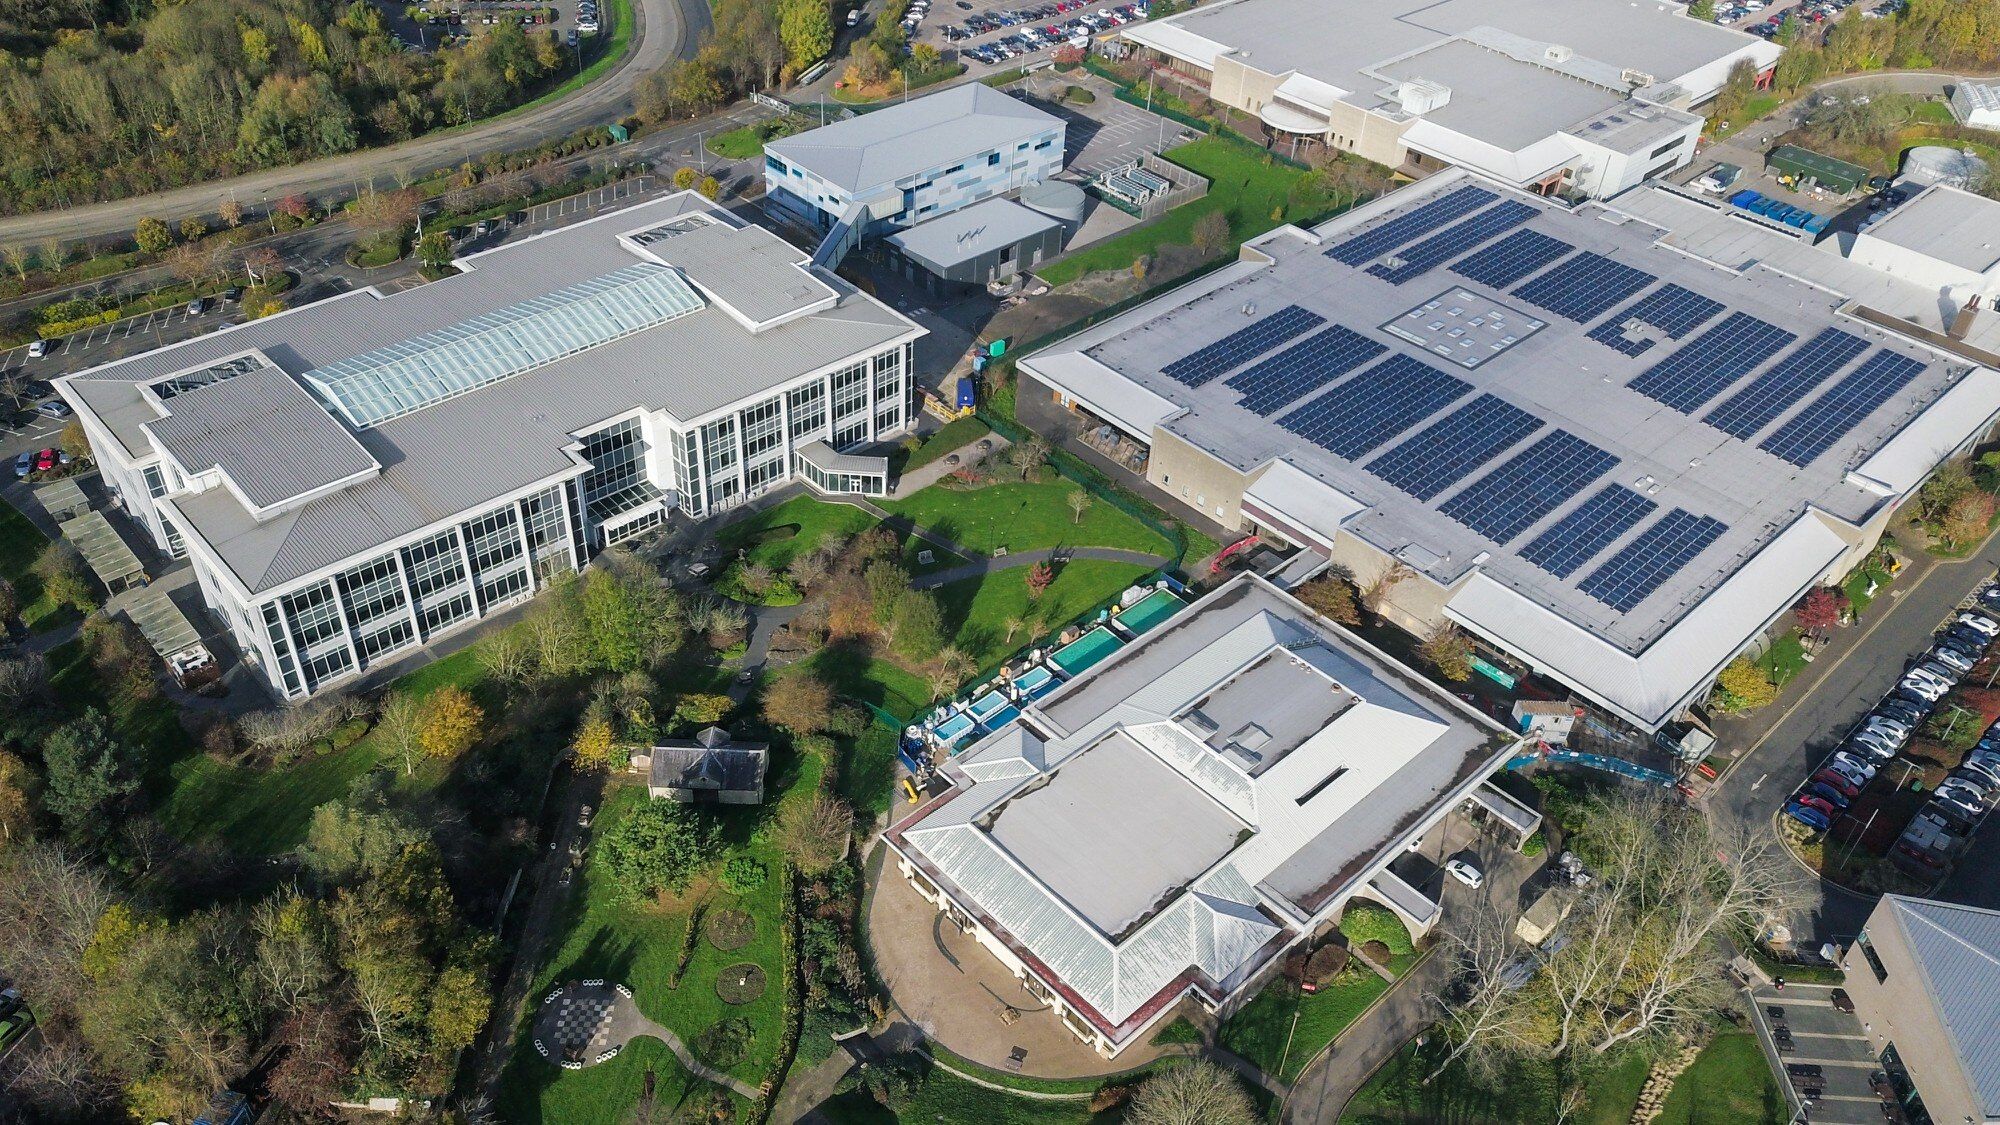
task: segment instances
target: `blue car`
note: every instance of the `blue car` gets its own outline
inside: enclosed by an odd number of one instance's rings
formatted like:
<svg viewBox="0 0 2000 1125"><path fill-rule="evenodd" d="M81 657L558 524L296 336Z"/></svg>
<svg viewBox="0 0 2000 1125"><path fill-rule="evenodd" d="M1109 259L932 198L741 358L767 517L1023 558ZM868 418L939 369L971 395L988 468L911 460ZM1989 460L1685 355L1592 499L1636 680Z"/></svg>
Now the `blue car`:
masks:
<svg viewBox="0 0 2000 1125"><path fill-rule="evenodd" d="M1829 802L1836 808L1844 810L1849 807L1849 799L1835 788L1823 782L1813 782L1804 788L1803 793L1820 798Z"/></svg>
<svg viewBox="0 0 2000 1125"><path fill-rule="evenodd" d="M1831 827L1828 818L1818 810L1794 802L1787 805L1784 814L1816 831L1825 832Z"/></svg>

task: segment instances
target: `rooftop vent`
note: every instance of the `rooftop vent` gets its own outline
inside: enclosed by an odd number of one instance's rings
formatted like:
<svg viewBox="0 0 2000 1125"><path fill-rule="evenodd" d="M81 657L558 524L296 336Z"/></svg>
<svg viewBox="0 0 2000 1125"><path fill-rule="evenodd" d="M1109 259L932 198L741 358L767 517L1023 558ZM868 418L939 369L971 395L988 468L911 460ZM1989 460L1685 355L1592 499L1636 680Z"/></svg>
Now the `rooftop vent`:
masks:
<svg viewBox="0 0 2000 1125"><path fill-rule="evenodd" d="M1574 52L1566 46L1551 44L1545 48L1544 57L1548 62L1559 64L1568 62L1573 58Z"/></svg>

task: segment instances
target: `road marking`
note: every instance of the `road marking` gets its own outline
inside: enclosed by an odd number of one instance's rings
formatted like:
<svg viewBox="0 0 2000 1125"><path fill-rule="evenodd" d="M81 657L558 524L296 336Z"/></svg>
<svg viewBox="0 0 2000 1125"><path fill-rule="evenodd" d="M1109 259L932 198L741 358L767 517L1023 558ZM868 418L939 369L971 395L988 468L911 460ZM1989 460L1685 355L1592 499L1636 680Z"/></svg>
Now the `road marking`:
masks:
<svg viewBox="0 0 2000 1125"><path fill-rule="evenodd" d="M1769 776L1768 772L1759 777L1750 787L1750 792L1756 792Z"/></svg>

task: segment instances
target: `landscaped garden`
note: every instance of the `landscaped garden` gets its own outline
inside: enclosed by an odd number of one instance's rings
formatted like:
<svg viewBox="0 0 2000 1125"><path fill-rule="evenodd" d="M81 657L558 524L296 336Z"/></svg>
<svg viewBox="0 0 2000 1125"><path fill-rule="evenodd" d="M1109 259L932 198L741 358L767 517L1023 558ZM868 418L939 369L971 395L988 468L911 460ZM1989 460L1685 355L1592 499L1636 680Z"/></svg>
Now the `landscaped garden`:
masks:
<svg viewBox="0 0 2000 1125"><path fill-rule="evenodd" d="M1552 1067L1516 1064L1489 1078L1476 1077L1462 1058L1438 1070L1444 1049L1443 1037L1431 1033L1421 1047L1413 1041L1402 1048L1360 1088L1339 1118L1343 1125L1432 1125L1441 1121L1461 1125L1537 1125L1559 1119L1558 1106L1565 1092ZM1580 1125L1627 1125L1651 1067L1644 1058L1630 1054L1592 1077L1584 1094L1584 1109L1568 1118Z"/></svg>
<svg viewBox="0 0 2000 1125"><path fill-rule="evenodd" d="M19 603L16 611L22 624L32 631L41 631L72 621L75 615L70 608L51 596L42 577L36 571L36 563L51 542L28 518L8 504L0 501L0 579L10 584ZM6 610L0 607L0 621L4 621Z"/></svg>
<svg viewBox="0 0 2000 1125"><path fill-rule="evenodd" d="M1285 963L1284 972L1220 1027L1219 1044L1257 1064L1265 1073L1293 1082L1313 1059L1393 985L1368 964L1372 962L1399 980L1420 958L1403 923L1386 908L1364 900L1348 903L1339 925L1340 939L1309 954L1295 952Z"/></svg>
<svg viewBox="0 0 2000 1125"><path fill-rule="evenodd" d="M1089 496L1078 484L1060 478L1046 481L1008 481L1003 468L994 482L970 488L934 486L902 499L881 502L885 509L913 520L916 525L976 552L991 555L1063 547L1106 547L1170 556L1173 546L1161 535L1118 508ZM1071 505L1073 497L1082 497L1086 504L1080 515Z"/></svg>

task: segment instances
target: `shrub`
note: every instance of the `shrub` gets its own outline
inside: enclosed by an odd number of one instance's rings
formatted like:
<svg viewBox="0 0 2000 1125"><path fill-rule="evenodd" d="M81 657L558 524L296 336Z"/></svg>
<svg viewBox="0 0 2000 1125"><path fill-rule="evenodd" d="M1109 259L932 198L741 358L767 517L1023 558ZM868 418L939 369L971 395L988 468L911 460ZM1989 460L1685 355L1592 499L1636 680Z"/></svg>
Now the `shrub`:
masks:
<svg viewBox="0 0 2000 1125"><path fill-rule="evenodd" d="M1414 946L1404 924L1388 909L1372 902L1359 901L1348 904L1338 927L1350 944L1381 943L1390 954L1407 954L1414 951Z"/></svg>
<svg viewBox="0 0 2000 1125"><path fill-rule="evenodd" d="M711 1025L696 1036L692 1045L695 1054L715 1066L726 1068L743 1062L753 1038L753 1029L748 1020L740 1017L732 1017Z"/></svg>
<svg viewBox="0 0 2000 1125"><path fill-rule="evenodd" d="M768 871L764 864L748 856L736 856L726 864L720 879L721 884L732 893L747 894L761 888L768 879Z"/></svg>
<svg viewBox="0 0 2000 1125"><path fill-rule="evenodd" d="M1546 837L1541 829L1537 829L1524 843L1521 850L1524 856L1531 858L1540 856L1546 851L1547 845Z"/></svg>

